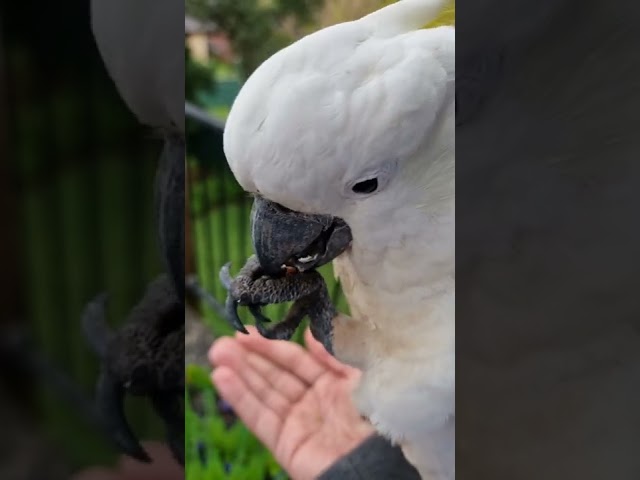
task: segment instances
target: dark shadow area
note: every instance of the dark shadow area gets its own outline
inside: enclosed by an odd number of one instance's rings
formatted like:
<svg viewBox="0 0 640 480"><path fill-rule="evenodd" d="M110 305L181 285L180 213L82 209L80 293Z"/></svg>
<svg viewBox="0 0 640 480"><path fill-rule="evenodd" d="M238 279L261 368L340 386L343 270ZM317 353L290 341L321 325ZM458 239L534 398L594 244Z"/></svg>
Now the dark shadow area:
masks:
<svg viewBox="0 0 640 480"><path fill-rule="evenodd" d="M139 123L121 99L102 62L91 31L89 0L74 0L52 3L27 0L3 2L0 6L0 246L0 359L0 423L4 429L0 446L0 479L67 479L72 472L87 466L112 464L119 452L112 439L104 432L92 402L100 364L83 333L81 319L87 303L102 292L108 292L107 322L114 326L122 324L131 308L140 301L149 283L166 269L158 242L154 186L162 142L157 133ZM125 412L139 439L165 439L165 427L144 399L127 399ZM185 258L181 251L174 258Z"/></svg>
<svg viewBox="0 0 640 480"><path fill-rule="evenodd" d="M457 297L456 316L457 478L477 480L522 479L640 479L640 412L640 299L636 293L640 237L637 209L640 204L640 115L640 28L640 11L636 1L457 1L457 90L456 243Z"/></svg>

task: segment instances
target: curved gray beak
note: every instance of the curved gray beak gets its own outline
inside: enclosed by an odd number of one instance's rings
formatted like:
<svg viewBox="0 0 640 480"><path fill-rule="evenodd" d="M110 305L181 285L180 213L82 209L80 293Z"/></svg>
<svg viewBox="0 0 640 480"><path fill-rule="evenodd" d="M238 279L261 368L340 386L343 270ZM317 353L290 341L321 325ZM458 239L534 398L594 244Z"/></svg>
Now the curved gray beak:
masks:
<svg viewBox="0 0 640 480"><path fill-rule="evenodd" d="M275 276L281 274L283 265L294 267L301 272L310 270L328 263L345 251L351 245L352 236L348 225L341 219L327 215L313 215L292 211L256 195L251 215L251 230L254 249L265 274Z"/></svg>

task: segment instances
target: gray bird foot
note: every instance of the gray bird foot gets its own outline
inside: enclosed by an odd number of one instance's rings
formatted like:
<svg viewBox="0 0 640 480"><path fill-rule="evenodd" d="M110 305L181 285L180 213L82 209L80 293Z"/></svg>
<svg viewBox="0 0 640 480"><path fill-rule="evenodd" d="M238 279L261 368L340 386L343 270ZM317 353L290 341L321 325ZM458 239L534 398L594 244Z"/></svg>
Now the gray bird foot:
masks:
<svg viewBox="0 0 640 480"><path fill-rule="evenodd" d="M130 313L124 326L115 332L110 329L106 321L107 294L101 294L88 304L82 318L85 335L90 345L101 361L101 370L96 389L95 407L107 433L124 453L142 462L152 462L133 432L124 414L124 398L126 394L149 397L155 411L165 424L169 446L178 462L184 465L184 320L184 303L178 299L172 284L167 276L162 276L150 284L143 298Z"/></svg>
<svg viewBox="0 0 640 480"><path fill-rule="evenodd" d="M337 313L332 303L323 277L315 270L300 272L283 269L282 276L274 277L265 275L256 257L252 255L234 279L230 274L230 264L225 265L220 271L220 278L228 293L225 305L226 318L236 330L247 333L238 313L238 306L247 306L255 321L256 327L260 334L269 339L290 340L306 315L309 317L311 330L314 337L322 343L332 353L332 321ZM268 328L264 325L271 321L262 314L261 308L267 305L287 302L294 301L284 320Z"/></svg>

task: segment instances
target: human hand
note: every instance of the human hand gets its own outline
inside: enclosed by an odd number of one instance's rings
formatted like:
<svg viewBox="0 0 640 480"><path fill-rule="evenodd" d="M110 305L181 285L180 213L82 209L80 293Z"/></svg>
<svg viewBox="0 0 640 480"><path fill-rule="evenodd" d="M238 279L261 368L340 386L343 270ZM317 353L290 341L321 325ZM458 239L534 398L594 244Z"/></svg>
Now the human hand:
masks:
<svg viewBox="0 0 640 480"><path fill-rule="evenodd" d="M128 457L122 456L115 468L95 467L85 470L75 475L71 480L180 480L184 479L184 471L180 465L176 462L171 452L167 446L163 444L155 442L145 442L143 446L154 462L149 464L142 463Z"/></svg>
<svg viewBox="0 0 640 480"><path fill-rule="evenodd" d="M374 433L373 427L360 416L352 402L351 395L360 377L360 371L337 362L308 331L304 333L307 350L292 342L264 339L254 328L248 327L250 335L238 334L234 337L224 337L216 341L210 350L209 358L215 368L212 377L218 391L233 408L238 416L271 452L279 463L294 480L310 480L316 478L340 458L355 448Z"/></svg>

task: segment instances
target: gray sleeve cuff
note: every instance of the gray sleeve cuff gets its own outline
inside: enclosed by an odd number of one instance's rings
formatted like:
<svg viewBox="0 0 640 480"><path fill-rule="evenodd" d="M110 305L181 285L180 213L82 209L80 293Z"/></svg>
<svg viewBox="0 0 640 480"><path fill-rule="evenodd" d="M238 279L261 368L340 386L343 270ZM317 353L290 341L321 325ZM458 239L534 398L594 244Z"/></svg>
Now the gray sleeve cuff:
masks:
<svg viewBox="0 0 640 480"><path fill-rule="evenodd" d="M407 462L400 448L392 445L389 441L378 435L373 435L350 453L340 459L327 470L319 476L317 480L421 480L419 475L413 466Z"/></svg>

